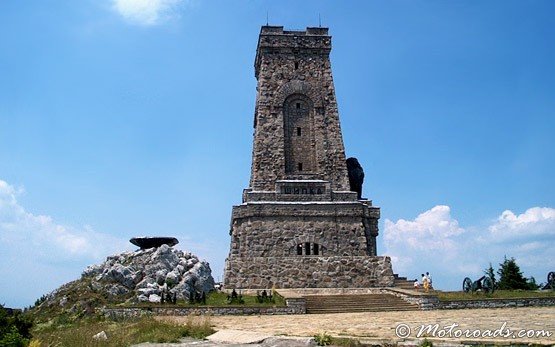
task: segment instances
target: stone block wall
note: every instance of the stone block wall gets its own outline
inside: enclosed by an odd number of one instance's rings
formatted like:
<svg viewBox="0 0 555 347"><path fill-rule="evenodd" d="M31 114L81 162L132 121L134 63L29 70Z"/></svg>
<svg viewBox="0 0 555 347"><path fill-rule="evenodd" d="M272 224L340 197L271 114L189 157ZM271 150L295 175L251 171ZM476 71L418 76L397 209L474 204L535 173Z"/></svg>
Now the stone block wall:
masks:
<svg viewBox="0 0 555 347"><path fill-rule="evenodd" d="M226 288L270 288L275 284L280 288L361 288L394 286L394 278L389 257L349 256L308 257L251 257L226 259L226 276L223 283Z"/></svg>
<svg viewBox="0 0 555 347"><path fill-rule="evenodd" d="M500 308L538 306L555 306L555 297L539 297L537 298L525 298L503 299L493 299L469 300L438 301L437 309L465 309L488 308Z"/></svg>
<svg viewBox="0 0 555 347"><path fill-rule="evenodd" d="M504 299L492 298L477 298L473 300L453 300L445 301L439 300L436 294L415 293L405 290L393 288L388 288L383 291L396 296L410 303L417 304L421 310L454 309L470 309L493 308L524 307L528 307L555 306L555 297L540 297Z"/></svg>
<svg viewBox="0 0 555 347"><path fill-rule="evenodd" d="M303 31L287 31L277 26L263 26L260 33L255 60L255 75L258 81L254 121L254 134L250 185L243 193L243 204L233 207L230 229L231 242L224 275L225 287L259 288L270 287L274 284L280 288L305 287L372 287L393 285L393 276L389 257L377 257L376 242L380 210L369 201L357 201L357 193L350 191L344 147L330 62L331 40L327 28L308 28Z"/></svg>
<svg viewBox="0 0 555 347"><path fill-rule="evenodd" d="M326 29L310 28L305 31L284 31L282 27L272 27L266 26L261 29L255 62L255 74L258 81L254 123L255 129L250 187L255 191L274 191L276 180L291 179L318 179L330 181L333 190L344 191L349 190L344 148L329 56L331 49L331 39ZM295 113L298 102L303 115L302 120L298 122L288 109ZM297 137L296 133L297 127L302 127L302 140L298 146L294 145ZM304 162L303 167L309 170L296 170L298 162L288 162L289 157L300 162Z"/></svg>
<svg viewBox="0 0 555 347"><path fill-rule="evenodd" d="M387 288L384 292L398 297L409 303L418 305L421 310L431 310L436 309L440 306L440 302L437 296L432 294L418 293L414 293L406 290L393 288Z"/></svg>
<svg viewBox="0 0 555 347"><path fill-rule="evenodd" d="M104 307L97 309L98 314L112 320L118 320L143 317L152 315L157 316L177 316L200 315L210 315L214 316L225 315L273 315L296 314L306 314L306 305L304 299L291 299L286 306L262 306L258 307L246 306L220 306L216 307L212 306L184 307L166 307L162 306L150 307Z"/></svg>
<svg viewBox="0 0 555 347"><path fill-rule="evenodd" d="M224 283L227 288L235 287L248 288L268 288L275 284L278 288L333 287L372 287L393 285L391 264L388 257L376 257L375 241L378 231L379 208L372 207L370 201L336 201L327 202L250 202L234 207L232 215L230 251L224 271Z"/></svg>
<svg viewBox="0 0 555 347"><path fill-rule="evenodd" d="M327 256L359 256L376 255L375 247L370 249L375 243L375 238L378 234L377 223L380 210L359 202L322 202L320 203L249 203L238 206L234 206L232 216L230 257L286 257L296 255L296 246L306 242L319 244L320 250L318 255Z"/></svg>

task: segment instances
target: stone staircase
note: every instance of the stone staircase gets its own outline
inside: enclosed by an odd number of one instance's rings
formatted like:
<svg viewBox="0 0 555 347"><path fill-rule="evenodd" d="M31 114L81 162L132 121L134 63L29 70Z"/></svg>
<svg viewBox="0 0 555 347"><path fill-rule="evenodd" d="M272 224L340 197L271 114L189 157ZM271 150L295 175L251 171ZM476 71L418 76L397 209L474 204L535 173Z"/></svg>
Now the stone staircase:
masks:
<svg viewBox="0 0 555 347"><path fill-rule="evenodd" d="M409 303L398 297L390 294L342 294L338 295L308 295L304 297L306 301L306 313L333 313L356 312L369 312L392 311L406 311L419 309L417 305Z"/></svg>
<svg viewBox="0 0 555 347"><path fill-rule="evenodd" d="M394 287L396 288L410 290L414 290L414 280L407 280L407 277L401 277L397 274L394 274Z"/></svg>

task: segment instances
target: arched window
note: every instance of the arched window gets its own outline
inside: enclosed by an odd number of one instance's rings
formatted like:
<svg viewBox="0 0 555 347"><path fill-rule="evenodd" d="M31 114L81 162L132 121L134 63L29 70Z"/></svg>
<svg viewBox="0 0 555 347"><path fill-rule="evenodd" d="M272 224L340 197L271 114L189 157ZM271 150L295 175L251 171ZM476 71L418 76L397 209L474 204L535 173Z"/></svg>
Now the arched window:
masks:
<svg viewBox="0 0 555 347"><path fill-rule="evenodd" d="M311 246L310 242L305 242L305 255L310 255L311 253L311 249L310 245Z"/></svg>
<svg viewBox="0 0 555 347"><path fill-rule="evenodd" d="M321 255L323 250L323 246L322 248L318 243L307 242L297 244L296 249L296 254L300 256L317 255Z"/></svg>

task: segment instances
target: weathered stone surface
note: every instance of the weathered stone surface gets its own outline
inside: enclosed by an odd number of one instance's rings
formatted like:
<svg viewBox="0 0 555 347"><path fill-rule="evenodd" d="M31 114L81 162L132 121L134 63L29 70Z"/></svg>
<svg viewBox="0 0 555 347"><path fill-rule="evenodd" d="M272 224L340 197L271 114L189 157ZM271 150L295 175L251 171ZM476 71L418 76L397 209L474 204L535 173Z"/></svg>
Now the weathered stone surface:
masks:
<svg viewBox="0 0 555 347"><path fill-rule="evenodd" d="M92 336L93 339L96 340L104 340L104 341L108 339L107 335L105 331L102 331Z"/></svg>
<svg viewBox="0 0 555 347"><path fill-rule="evenodd" d="M162 305L146 308L142 307L98 307L96 312L112 319L117 320L140 317L146 315L175 316L204 315L216 316L221 315L292 315L306 314L306 304L304 299L287 299L287 306L220 306L214 307L208 306L186 307L170 307ZM149 301L147 299L142 301Z"/></svg>
<svg viewBox="0 0 555 347"><path fill-rule="evenodd" d="M319 255L338 255L353 256L374 255L367 246L366 227L363 220L366 215L374 214L373 218L379 215L379 210L355 201L348 203L325 202L319 203L280 204L274 203L245 204L233 207L232 220L233 218L230 255L242 257L252 256L256 257L269 256L292 256L297 255L297 246L306 242L320 244Z"/></svg>
<svg viewBox="0 0 555 347"><path fill-rule="evenodd" d="M434 308L445 309L461 309L504 308L528 307L535 306L539 307L542 306L555 306L555 298L545 297L539 297L537 298L522 298L504 299L462 300L444 301L438 302Z"/></svg>
<svg viewBox="0 0 555 347"><path fill-rule="evenodd" d="M275 189L275 181L286 179L317 179L329 181L333 190L342 191L349 190L345 157L329 57L331 49L331 39L326 28L309 28L305 31L284 31L282 27L267 27L262 27L259 39L255 63L256 75L258 82L254 125L255 129L250 187L255 191L271 191ZM301 171L298 167L298 162L304 164ZM301 128L300 134L296 131Z"/></svg>
<svg viewBox="0 0 555 347"><path fill-rule="evenodd" d="M393 286L394 280L389 257L351 256L330 256L326 257L251 257L228 259L226 266L226 274L225 285L229 287L250 288L271 288L273 284L277 284L281 288L351 288L384 287Z"/></svg>
<svg viewBox="0 0 555 347"><path fill-rule="evenodd" d="M190 253L184 252L164 244L159 247L124 253L108 257L104 263L87 267L81 276L91 278L91 287L96 291L103 291L110 296L128 295L131 291L134 295L128 300L132 302L143 301L159 302L161 293L167 290L171 293L176 293L177 299L188 299L192 289L208 292L214 289L214 282L209 264L205 261L201 261L195 256Z"/></svg>
<svg viewBox="0 0 555 347"><path fill-rule="evenodd" d="M148 298L149 302L156 303L160 303L161 301L161 296L158 295L158 294L152 293L154 294L150 294Z"/></svg>
<svg viewBox="0 0 555 347"><path fill-rule="evenodd" d="M331 49L331 39L326 28L308 28L304 31L284 31L283 27L263 26L260 33L255 62L255 75L258 81L254 125L253 155L250 186L243 191L243 204L233 207L230 231L230 250L224 273L224 285L228 287L261 288L275 285L280 288L299 287L343 287L392 285L393 277L389 258L377 257L376 242L380 209L367 200L359 200L361 187L356 192L350 191L350 187L329 56Z"/></svg>
<svg viewBox="0 0 555 347"><path fill-rule="evenodd" d="M416 336L421 327L438 325L439 330L459 330L465 332L494 332L504 325L514 333L531 329L551 332L551 336L544 334L533 337L512 338L511 336L492 338L485 334L478 338L466 337L456 338L456 335L423 334L438 347L466 347L483 345L496 346L553 346L555 342L555 307L538 307L535 308L475 309L465 310L435 310L415 312L400 311L355 313L284 316L235 316L212 317L211 322L216 330L235 329L265 333L273 335L284 334L291 336L312 336L316 333L323 331L332 336L355 336L363 345L374 346L423 346L423 336L416 340ZM407 339L400 339L396 334L396 329L400 323L406 324L413 331ZM190 318L182 317L175 320L183 324Z"/></svg>

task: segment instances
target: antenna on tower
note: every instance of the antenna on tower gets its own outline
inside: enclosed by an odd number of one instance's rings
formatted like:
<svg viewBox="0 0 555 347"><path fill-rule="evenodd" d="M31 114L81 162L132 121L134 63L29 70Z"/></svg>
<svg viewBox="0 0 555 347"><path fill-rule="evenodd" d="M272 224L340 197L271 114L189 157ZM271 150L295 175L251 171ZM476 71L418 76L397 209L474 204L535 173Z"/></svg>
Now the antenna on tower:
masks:
<svg viewBox="0 0 555 347"><path fill-rule="evenodd" d="M266 25L267 26L269 26L269 17L268 12L267 10L267 14L266 18L267 16L266 20L267 18Z"/></svg>
<svg viewBox="0 0 555 347"><path fill-rule="evenodd" d="M319 26L321 29L321 17L320 13L318 14L319 18Z"/></svg>

